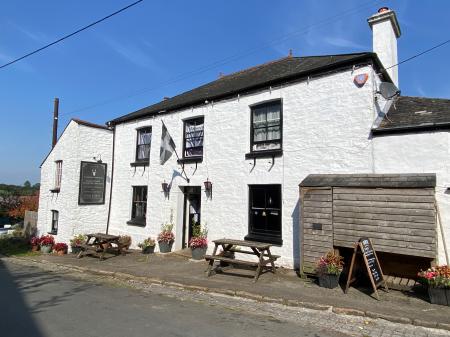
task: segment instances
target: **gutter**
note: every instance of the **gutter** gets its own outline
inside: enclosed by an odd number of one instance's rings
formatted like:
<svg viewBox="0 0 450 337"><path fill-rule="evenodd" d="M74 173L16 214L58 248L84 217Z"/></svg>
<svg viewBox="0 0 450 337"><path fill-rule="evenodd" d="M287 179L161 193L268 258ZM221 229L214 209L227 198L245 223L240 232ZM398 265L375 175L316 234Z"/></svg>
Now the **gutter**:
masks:
<svg viewBox="0 0 450 337"><path fill-rule="evenodd" d="M440 123L430 123L418 125L407 126L393 127L383 128L371 129L373 136L380 135L388 134L403 133L411 133L422 132L433 131L446 130L450 130L450 122L444 122Z"/></svg>
<svg viewBox="0 0 450 337"><path fill-rule="evenodd" d="M114 176L114 171L115 151L115 142L116 128L108 123L108 126L112 127L113 135L112 156L111 173L110 192L108 209L108 213L106 229L106 234L108 234L110 221L111 208L112 200L112 195Z"/></svg>

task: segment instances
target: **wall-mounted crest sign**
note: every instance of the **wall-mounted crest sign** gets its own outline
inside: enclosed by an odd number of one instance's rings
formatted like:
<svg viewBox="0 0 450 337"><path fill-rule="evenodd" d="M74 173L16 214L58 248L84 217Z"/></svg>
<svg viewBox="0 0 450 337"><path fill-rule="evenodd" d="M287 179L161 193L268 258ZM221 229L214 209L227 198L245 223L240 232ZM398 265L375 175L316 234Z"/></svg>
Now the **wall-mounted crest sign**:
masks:
<svg viewBox="0 0 450 337"><path fill-rule="evenodd" d="M79 197L78 201L80 205L86 205L105 204L105 191L106 181L107 165L104 163L92 162L88 162L82 161L80 171Z"/></svg>
<svg viewBox="0 0 450 337"><path fill-rule="evenodd" d="M363 73L363 74L356 75L354 78L354 82L358 87L362 87L366 82L369 76L367 73Z"/></svg>

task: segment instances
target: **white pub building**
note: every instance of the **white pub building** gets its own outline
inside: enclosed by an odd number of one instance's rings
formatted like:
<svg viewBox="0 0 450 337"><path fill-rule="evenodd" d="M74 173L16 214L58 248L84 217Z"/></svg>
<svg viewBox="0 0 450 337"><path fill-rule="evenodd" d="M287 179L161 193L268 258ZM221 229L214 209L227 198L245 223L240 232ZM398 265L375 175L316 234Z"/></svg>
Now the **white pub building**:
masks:
<svg viewBox="0 0 450 337"><path fill-rule="evenodd" d="M163 223L173 222L175 237L174 250L187 248L194 221L208 226L208 241L221 238L247 239L275 244L272 252L281 256L278 265L309 271L320 255L333 248L347 249L360 237L369 236L379 252L391 258L446 264L446 245L450 240L450 136L450 100L401 96L398 91L397 42L401 32L395 13L385 7L367 20L373 34L373 52L321 56L287 57L224 76L202 86L110 121L104 127L75 119L71 121L42 165L38 226L40 234L53 233L57 241L68 242L74 234L100 232L132 236L132 248L149 236L156 237ZM163 123L172 138L176 151L161 165Z"/></svg>

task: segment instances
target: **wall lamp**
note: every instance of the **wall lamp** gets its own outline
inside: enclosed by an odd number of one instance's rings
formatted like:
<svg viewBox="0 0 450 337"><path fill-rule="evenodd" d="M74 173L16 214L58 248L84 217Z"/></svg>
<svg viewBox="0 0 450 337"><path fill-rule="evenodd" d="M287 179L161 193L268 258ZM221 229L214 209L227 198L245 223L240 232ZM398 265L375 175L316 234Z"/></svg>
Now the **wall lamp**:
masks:
<svg viewBox="0 0 450 337"><path fill-rule="evenodd" d="M205 191L206 193L209 198L212 198L212 183L207 177L207 179L204 183Z"/></svg>
<svg viewBox="0 0 450 337"><path fill-rule="evenodd" d="M166 182L165 181L161 184L162 188L163 193L164 191L165 198L168 198L169 197L170 189L170 185Z"/></svg>

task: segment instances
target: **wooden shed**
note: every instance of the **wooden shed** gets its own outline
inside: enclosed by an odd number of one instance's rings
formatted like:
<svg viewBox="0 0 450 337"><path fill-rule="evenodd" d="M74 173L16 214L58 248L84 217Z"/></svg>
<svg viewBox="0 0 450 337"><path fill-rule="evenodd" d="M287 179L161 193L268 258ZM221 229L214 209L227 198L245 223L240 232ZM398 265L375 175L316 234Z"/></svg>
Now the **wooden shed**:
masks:
<svg viewBox="0 0 450 337"><path fill-rule="evenodd" d="M404 261L420 261L420 265L429 264L437 257L437 226L435 204L435 192L436 178L435 174L313 174L305 178L300 185L300 201L301 205L300 222L300 250L301 272L313 274L318 258L333 249L350 248L362 237L370 237L378 253L386 253L388 261L405 265Z"/></svg>

